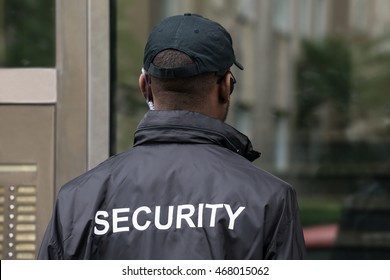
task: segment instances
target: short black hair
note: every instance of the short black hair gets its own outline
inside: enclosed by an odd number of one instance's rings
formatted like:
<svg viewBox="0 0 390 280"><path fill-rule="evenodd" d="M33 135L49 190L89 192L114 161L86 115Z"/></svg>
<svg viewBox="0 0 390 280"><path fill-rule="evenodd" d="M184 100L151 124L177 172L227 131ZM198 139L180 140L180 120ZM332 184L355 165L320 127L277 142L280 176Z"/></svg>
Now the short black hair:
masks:
<svg viewBox="0 0 390 280"><path fill-rule="evenodd" d="M215 83L216 78L215 73L206 73L198 75L182 78L163 78L152 77L151 81L153 93L166 105L167 109L187 109L191 107L198 106L201 104L212 89ZM176 68L195 63L194 62L191 57L184 53L173 49L168 49L157 54L153 61L153 64L160 68Z"/></svg>

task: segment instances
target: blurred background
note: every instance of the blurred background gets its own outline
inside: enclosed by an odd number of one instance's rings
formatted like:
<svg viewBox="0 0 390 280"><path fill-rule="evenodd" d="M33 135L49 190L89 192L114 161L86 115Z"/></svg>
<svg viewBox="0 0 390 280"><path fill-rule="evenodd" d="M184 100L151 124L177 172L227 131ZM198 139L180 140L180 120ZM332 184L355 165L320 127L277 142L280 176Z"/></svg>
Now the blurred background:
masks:
<svg viewBox="0 0 390 280"><path fill-rule="evenodd" d="M255 164L291 183L297 190L309 259L390 259L390 0L142 0L0 0L0 259L34 259L51 212L56 193L64 183L91 168L108 157L129 149L132 145L134 132L147 107L138 87L138 79L143 62L143 50L148 34L156 23L167 16L189 12L197 13L221 23L232 35L236 55L246 70L240 71L232 70L238 82L234 91L228 122L251 138L254 147L263 154Z"/></svg>

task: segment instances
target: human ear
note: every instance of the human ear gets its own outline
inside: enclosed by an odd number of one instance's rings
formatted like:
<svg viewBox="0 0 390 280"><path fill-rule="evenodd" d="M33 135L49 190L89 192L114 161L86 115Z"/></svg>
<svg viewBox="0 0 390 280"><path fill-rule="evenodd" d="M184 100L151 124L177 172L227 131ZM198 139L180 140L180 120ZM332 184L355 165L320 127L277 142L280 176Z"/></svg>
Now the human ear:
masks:
<svg viewBox="0 0 390 280"><path fill-rule="evenodd" d="M150 77L145 73L143 71L139 78L139 86L143 95L150 110L154 110L155 108L154 109L153 97L151 87L149 80Z"/></svg>
<svg viewBox="0 0 390 280"><path fill-rule="evenodd" d="M139 77L139 85L141 92L143 95L146 100L147 98L147 91L146 87L147 87L145 76L146 75L142 73Z"/></svg>

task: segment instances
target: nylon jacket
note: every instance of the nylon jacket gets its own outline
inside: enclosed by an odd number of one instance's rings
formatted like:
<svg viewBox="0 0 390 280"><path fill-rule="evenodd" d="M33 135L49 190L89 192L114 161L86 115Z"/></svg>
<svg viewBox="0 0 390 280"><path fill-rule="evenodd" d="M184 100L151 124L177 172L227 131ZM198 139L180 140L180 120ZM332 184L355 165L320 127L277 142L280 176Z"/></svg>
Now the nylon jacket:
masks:
<svg viewBox="0 0 390 280"><path fill-rule="evenodd" d="M112 157L93 169L64 185L60 191L38 255L38 259L301 259L305 257L305 248L295 191L289 184L251 164L260 154L254 150L248 138L224 122L201 114L185 111L149 111L141 122L135 134L134 147L127 151Z"/></svg>

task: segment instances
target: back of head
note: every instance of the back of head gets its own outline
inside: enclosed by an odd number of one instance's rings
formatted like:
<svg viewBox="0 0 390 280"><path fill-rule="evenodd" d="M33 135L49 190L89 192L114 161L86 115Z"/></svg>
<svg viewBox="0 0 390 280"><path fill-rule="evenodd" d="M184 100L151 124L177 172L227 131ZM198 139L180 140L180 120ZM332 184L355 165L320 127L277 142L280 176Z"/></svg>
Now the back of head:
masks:
<svg viewBox="0 0 390 280"><path fill-rule="evenodd" d="M170 110L186 109L187 110L195 108L202 105L215 84L215 77L214 73L205 73L181 78L160 78L151 76L151 86L155 97L159 99L159 103L162 105L163 109ZM176 50L169 49L161 52L154 58L153 63L156 67L167 69L181 68L194 64L193 60L186 54Z"/></svg>
<svg viewBox="0 0 390 280"><path fill-rule="evenodd" d="M187 109L191 106L201 105L204 99L215 84L216 74L222 75L228 71L233 64L242 69L241 64L237 62L234 52L230 34L218 23L195 14L186 14L166 18L155 27L150 34L144 52L144 69L151 78L152 93L162 100L164 104L164 109Z"/></svg>

